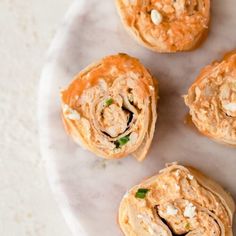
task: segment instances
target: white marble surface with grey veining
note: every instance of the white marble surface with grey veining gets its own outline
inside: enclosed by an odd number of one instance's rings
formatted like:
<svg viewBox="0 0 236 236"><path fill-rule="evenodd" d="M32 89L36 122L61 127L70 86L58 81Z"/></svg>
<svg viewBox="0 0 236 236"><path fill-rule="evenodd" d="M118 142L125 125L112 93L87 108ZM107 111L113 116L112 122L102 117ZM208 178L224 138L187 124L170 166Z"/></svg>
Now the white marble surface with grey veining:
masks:
<svg viewBox="0 0 236 236"><path fill-rule="evenodd" d="M69 236L71 233L60 212L54 198L45 174L44 164L41 160L39 149L37 121L37 97L38 85L42 68L44 64L45 54L50 42L66 11L71 2L70 0L19 0L0 0L0 116L0 230L0 236Z"/></svg>
<svg viewBox="0 0 236 236"><path fill-rule="evenodd" d="M93 0L87 1L79 0L74 2L69 11L60 30L52 44L46 65L43 71L39 94L39 100L41 146L48 170L48 176L57 199L68 223L75 235L101 235L106 236L121 235L117 222L117 214L119 203L126 190L146 177L155 174L169 162L178 161L183 164L196 167L216 180L236 197L236 183L235 179L236 163L236 149L218 144L201 135L193 128L184 123L187 110L182 98L202 67L216 59L222 57L224 53L236 47L236 11L234 7L234 0L212 0L212 17L210 30L208 38L200 48L192 52L173 54L160 54L152 52L138 45L124 30L115 8L114 1L108 0L97 1ZM70 83L74 75L90 63L95 61L109 54L114 54L120 52L124 52L139 58L159 81L160 88L159 115L156 127L156 132L149 155L143 163L139 163L131 157L114 161L106 161L79 147L65 134L60 115L60 104L59 91Z"/></svg>

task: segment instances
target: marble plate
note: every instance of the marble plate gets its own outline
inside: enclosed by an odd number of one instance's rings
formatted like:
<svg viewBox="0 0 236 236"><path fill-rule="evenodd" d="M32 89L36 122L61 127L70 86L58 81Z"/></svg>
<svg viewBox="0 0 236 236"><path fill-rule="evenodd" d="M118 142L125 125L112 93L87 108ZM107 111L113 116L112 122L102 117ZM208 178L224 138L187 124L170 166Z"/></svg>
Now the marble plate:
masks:
<svg viewBox="0 0 236 236"><path fill-rule="evenodd" d="M42 153L48 172L48 177L60 207L74 235L85 235L92 236L96 235L111 236L122 235L117 222L117 212L120 200L127 189L138 183L145 177L154 175L168 162L178 161L183 164L195 166L219 182L236 197L236 149L231 148L214 142L202 136L192 127L184 123L187 110L182 98L202 67L214 60L222 57L224 53L236 47L236 9L234 0L212 0L212 19L209 37L199 49L193 52L173 54L162 54L154 53L138 45L124 30L115 8L114 1L108 0L79 0L74 2L69 10L61 27L55 38L49 51L48 59L42 74L39 92L39 127ZM131 157L115 161L106 161L79 147L66 135L61 121L59 91L69 83L74 75L90 63L97 60L106 55L118 53L123 52L139 58L146 65L159 81L160 87L159 116L151 149L147 158L143 163L139 163Z"/></svg>

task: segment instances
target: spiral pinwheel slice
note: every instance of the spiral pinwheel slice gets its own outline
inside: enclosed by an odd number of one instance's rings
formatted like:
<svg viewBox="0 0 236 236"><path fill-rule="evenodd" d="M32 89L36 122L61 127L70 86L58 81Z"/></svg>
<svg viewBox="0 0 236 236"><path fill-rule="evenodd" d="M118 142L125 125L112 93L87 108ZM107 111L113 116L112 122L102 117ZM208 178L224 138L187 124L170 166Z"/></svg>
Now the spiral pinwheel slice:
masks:
<svg viewBox="0 0 236 236"><path fill-rule="evenodd" d="M150 146L153 137L157 115L156 111L157 107L157 82L137 59L131 57L125 54L117 54L119 55L109 56L96 63L89 66L78 74L73 82L61 94L64 124L68 133L72 136L74 140L97 155L109 159L120 158L132 154L140 161L144 159Z"/></svg>
<svg viewBox="0 0 236 236"><path fill-rule="evenodd" d="M233 235L232 230L232 223L235 205L232 198L219 185L208 178L195 169L182 166L175 163L173 163L166 168L160 171L158 175L152 177L144 181L127 192L121 202L119 210L119 223L123 232L127 236L170 236L174 235L203 236L229 236Z"/></svg>
<svg viewBox="0 0 236 236"><path fill-rule="evenodd" d="M230 53L220 62L215 62L211 65L204 68L195 82L190 88L187 95L185 97L185 104L189 107L192 120L201 133L219 142L236 146L236 53Z"/></svg>
<svg viewBox="0 0 236 236"><path fill-rule="evenodd" d="M168 52L187 51L196 48L202 41L208 30L210 14L210 0L116 0L118 11L125 26L132 36L142 44L150 49L159 52Z"/></svg>

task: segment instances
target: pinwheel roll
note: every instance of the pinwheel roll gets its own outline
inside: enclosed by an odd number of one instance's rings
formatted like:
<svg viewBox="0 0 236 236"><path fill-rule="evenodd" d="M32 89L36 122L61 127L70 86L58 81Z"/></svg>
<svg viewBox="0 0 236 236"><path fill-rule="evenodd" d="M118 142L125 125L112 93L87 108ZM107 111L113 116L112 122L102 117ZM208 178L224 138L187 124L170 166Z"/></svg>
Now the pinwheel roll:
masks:
<svg viewBox="0 0 236 236"><path fill-rule="evenodd" d="M116 0L118 11L125 26L132 36L142 44L150 49L159 52L169 52L186 51L194 49L200 44L207 32L209 23L210 13L210 0Z"/></svg>
<svg viewBox="0 0 236 236"><path fill-rule="evenodd" d="M140 161L144 159L150 146L153 137L157 115L156 111L157 107L157 82L137 59L131 57L125 54L117 54L119 55L109 56L96 63L89 66L78 74L73 82L61 93L64 124L68 133L72 136L74 140L97 155L109 159L120 158L132 154Z"/></svg>
<svg viewBox="0 0 236 236"><path fill-rule="evenodd" d="M187 95L185 97L185 104L189 107L192 120L201 133L214 139L222 143L228 144L236 146L236 53L231 53L224 58L222 62L215 62L211 65L204 68L195 82L190 88Z"/></svg>
<svg viewBox="0 0 236 236"><path fill-rule="evenodd" d="M132 188L124 197L121 202L119 210L119 222L122 230L126 236L167 236L178 235L211 236L229 236L233 235L232 230L232 222L234 210L234 203L232 198L217 184L194 169L184 167L175 163L160 171L158 175L152 177L144 181L140 184Z"/></svg>

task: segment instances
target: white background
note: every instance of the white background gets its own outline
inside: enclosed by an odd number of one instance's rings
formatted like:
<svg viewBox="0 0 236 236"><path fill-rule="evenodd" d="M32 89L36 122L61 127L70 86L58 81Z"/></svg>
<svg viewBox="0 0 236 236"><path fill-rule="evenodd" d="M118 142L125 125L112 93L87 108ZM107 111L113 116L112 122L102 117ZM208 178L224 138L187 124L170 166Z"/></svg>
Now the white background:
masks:
<svg viewBox="0 0 236 236"><path fill-rule="evenodd" d="M39 81L41 69L45 59L45 55L50 42L66 11L71 2L70 0L0 0L0 116L0 236L67 236L71 235L55 202L49 187L41 158L39 153L37 123L37 89Z"/></svg>

